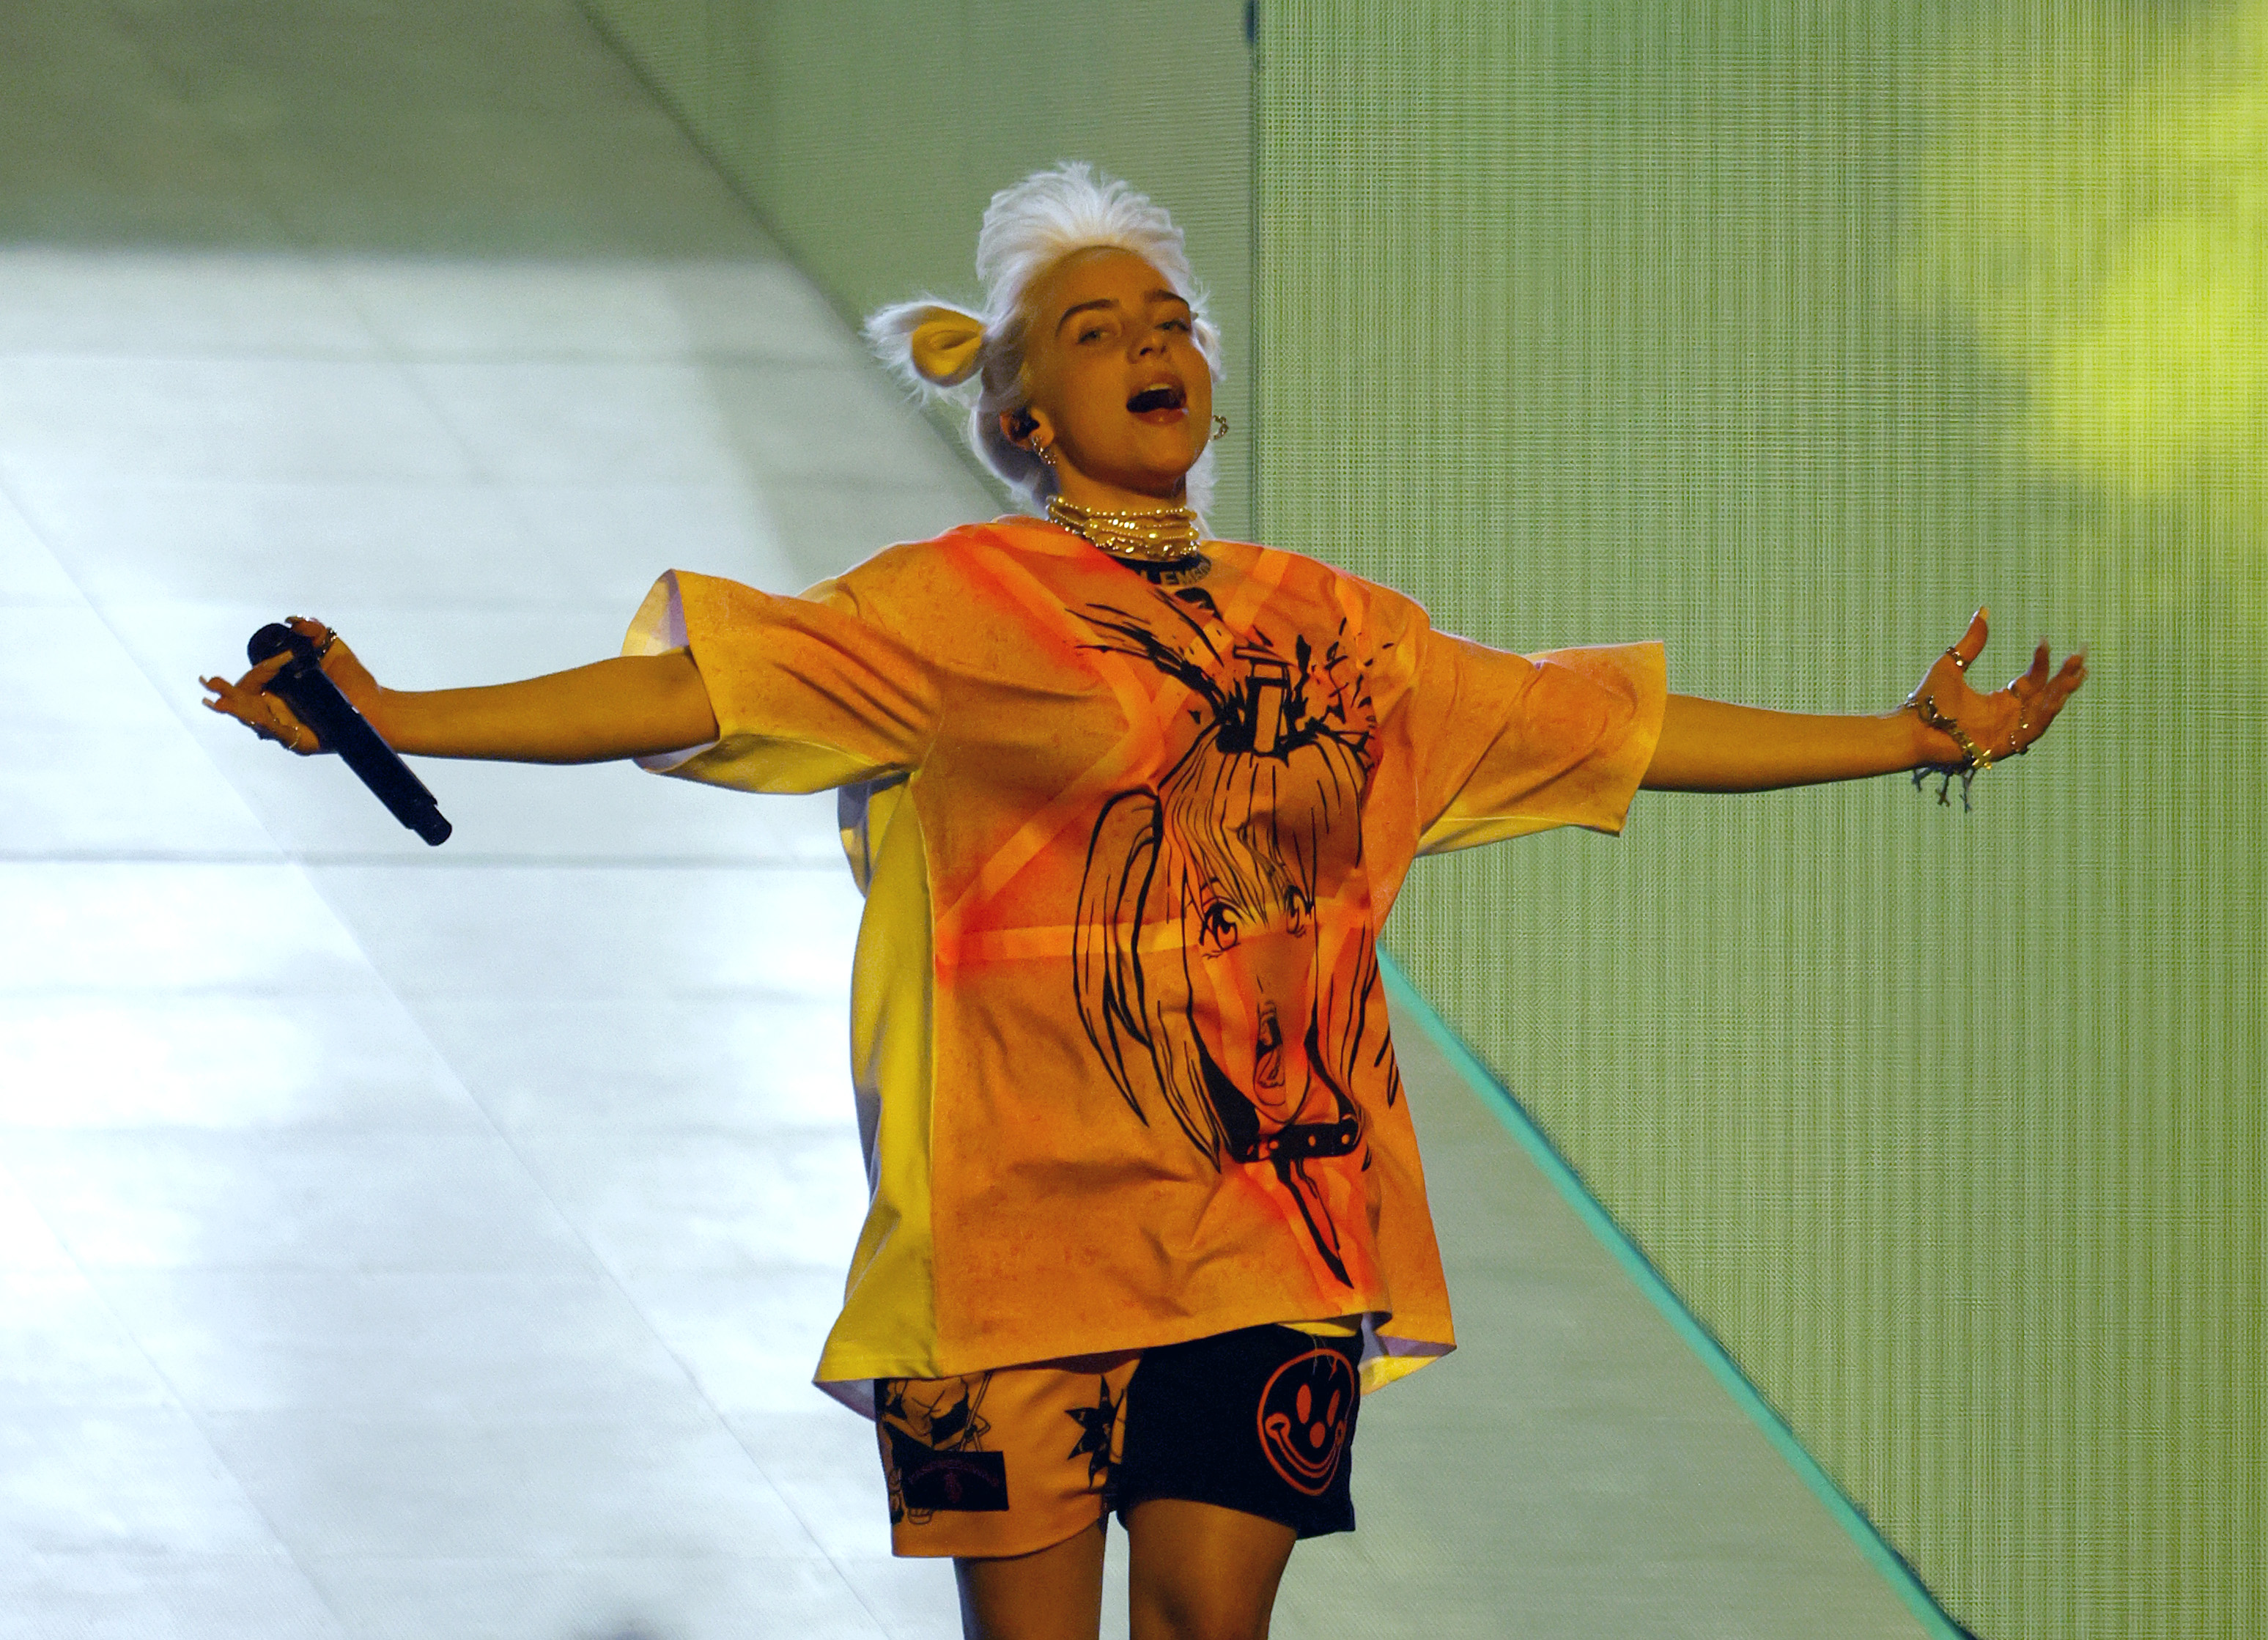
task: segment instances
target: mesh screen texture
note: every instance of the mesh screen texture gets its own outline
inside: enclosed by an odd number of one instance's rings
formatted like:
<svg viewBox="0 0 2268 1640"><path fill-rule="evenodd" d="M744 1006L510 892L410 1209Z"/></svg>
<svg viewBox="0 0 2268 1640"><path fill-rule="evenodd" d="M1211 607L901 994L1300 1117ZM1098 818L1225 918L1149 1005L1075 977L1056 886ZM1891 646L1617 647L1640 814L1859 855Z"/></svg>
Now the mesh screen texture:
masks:
<svg viewBox="0 0 2268 1640"><path fill-rule="evenodd" d="M2036 754L1978 780L1969 815L1895 779L1756 797L1642 796L1623 841L1560 834L1421 865L1388 930L1391 947L1839 1482L1961 1621L1985 1636L2254 1636L2268 1631L2262 1027L2263 526L2268 512L2268 4L1843 4L1268 0L1258 12L1258 532L1419 596L1441 626L1507 647L1661 637L1676 690L1800 710L1887 710L1984 602L1996 633L1980 673L2011 676L2039 637L2090 647L2093 681Z"/></svg>

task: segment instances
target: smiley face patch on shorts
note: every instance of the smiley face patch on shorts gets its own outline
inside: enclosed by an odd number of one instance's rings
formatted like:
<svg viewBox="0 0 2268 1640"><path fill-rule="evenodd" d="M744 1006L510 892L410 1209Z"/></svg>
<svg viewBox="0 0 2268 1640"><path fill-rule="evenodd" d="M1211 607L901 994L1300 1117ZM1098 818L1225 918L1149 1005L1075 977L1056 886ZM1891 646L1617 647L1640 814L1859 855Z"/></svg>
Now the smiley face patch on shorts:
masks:
<svg viewBox="0 0 2268 1640"><path fill-rule="evenodd" d="M1343 1350L1317 1346L1282 1364L1268 1379L1260 1397L1256 1423L1263 1457L1286 1485L1310 1497L1322 1497L1337 1477L1360 1391L1356 1372Z"/></svg>
<svg viewBox="0 0 2268 1640"><path fill-rule="evenodd" d="M1315 1335L1271 1324L1145 1350L1128 1387L1124 1447L1113 1482L1114 1505L1122 1514L1151 1499L1183 1499L1237 1510L1291 1526L1303 1538L1352 1529L1355 1522L1349 1486L1359 1398L1360 1339Z"/></svg>

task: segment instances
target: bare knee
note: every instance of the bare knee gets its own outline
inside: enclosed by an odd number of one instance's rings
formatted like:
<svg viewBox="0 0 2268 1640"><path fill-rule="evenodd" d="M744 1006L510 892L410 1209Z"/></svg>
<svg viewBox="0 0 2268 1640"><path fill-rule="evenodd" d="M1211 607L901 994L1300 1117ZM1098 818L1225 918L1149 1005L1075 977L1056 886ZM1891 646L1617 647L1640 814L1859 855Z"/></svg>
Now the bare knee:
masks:
<svg viewBox="0 0 2268 1640"><path fill-rule="evenodd" d="M995 1558L958 1558L955 1563L965 1640L1094 1640L1099 1632L1105 1523L1100 1522L1067 1541L1029 1555Z"/></svg>
<svg viewBox="0 0 2268 1640"><path fill-rule="evenodd" d="M1130 1631L1134 1640L1266 1640L1270 1631L1272 1600L1268 1609L1256 1609L1250 1601L1218 1602L1201 1597L1151 1594L1132 1597Z"/></svg>
<svg viewBox="0 0 2268 1640"><path fill-rule="evenodd" d="M1130 1600L1132 1640L1266 1640L1277 1590L1296 1535L1290 1526L1237 1511L1179 1499L1153 1499L1138 1504L1127 1513L1130 1549Z"/></svg>

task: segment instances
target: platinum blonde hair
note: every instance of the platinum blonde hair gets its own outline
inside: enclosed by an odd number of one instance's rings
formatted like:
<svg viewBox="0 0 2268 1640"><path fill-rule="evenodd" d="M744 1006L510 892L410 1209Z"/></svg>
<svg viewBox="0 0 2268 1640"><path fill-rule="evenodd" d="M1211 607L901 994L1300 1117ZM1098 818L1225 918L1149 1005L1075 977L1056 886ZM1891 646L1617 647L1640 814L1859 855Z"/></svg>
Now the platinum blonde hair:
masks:
<svg viewBox="0 0 2268 1640"><path fill-rule="evenodd" d="M1182 232L1165 210L1121 180L1100 174L1085 162L1067 161L1035 173L993 195L982 220L975 267L985 292L982 309L974 313L930 297L884 307L870 316L863 328L866 341L904 384L924 399L945 399L968 404L968 438L977 456L1017 494L1042 506L1057 488L1053 470L1001 431L999 416L1025 408L1029 402L1024 378L1031 291L1045 274L1077 251L1117 248L1143 257L1192 305L1193 336L1217 383L1223 377L1220 335L1207 316L1207 298L1189 262ZM914 332L941 316L963 316L982 330L972 370L939 376L917 364ZM1189 505L1203 514L1210 499L1216 462L1209 446L1188 475Z"/></svg>

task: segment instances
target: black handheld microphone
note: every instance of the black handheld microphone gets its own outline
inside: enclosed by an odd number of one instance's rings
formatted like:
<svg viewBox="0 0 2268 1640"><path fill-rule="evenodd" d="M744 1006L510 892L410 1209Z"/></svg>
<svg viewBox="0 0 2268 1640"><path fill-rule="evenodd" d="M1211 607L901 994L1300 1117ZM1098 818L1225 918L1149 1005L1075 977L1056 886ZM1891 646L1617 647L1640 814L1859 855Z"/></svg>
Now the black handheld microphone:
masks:
<svg viewBox="0 0 2268 1640"><path fill-rule="evenodd" d="M279 622L261 627L247 643L247 656L254 666L288 651L291 657L267 683L264 691L276 695L316 734L325 747L338 753L349 767L399 820L431 845L438 846L452 834L451 823L439 813L436 798L321 670L320 652L313 640Z"/></svg>

